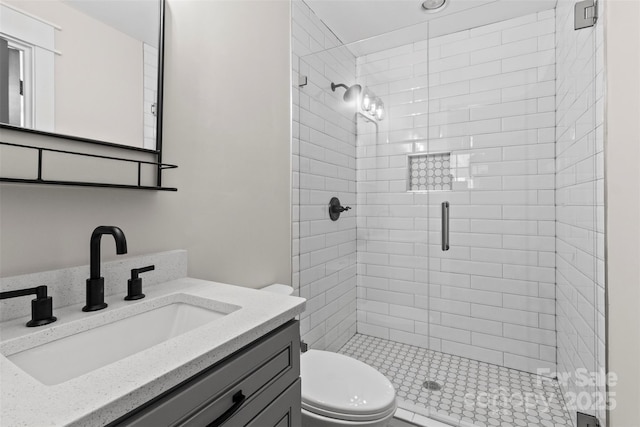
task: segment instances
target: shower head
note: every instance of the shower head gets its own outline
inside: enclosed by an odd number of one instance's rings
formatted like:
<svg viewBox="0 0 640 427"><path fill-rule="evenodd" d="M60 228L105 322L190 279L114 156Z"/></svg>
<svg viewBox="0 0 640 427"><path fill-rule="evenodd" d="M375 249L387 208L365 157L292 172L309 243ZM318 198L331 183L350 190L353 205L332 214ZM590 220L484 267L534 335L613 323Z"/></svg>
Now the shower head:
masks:
<svg viewBox="0 0 640 427"><path fill-rule="evenodd" d="M362 92L362 86L358 84L355 84L350 87L344 84L339 84L331 83L331 88L334 93L338 86L347 90L343 96L344 101L350 102L351 101L356 100L358 95Z"/></svg>

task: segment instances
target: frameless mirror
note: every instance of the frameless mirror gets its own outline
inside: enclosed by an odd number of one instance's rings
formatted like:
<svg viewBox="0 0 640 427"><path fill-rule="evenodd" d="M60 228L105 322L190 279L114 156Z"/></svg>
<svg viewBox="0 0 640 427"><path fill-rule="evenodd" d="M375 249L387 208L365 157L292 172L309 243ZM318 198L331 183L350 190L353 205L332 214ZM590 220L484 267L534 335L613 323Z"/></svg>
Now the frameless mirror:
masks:
<svg viewBox="0 0 640 427"><path fill-rule="evenodd" d="M41 132L152 150L160 149L156 137L160 108L158 96L161 70L162 0L4 0L0 5L0 123L5 127L9 126Z"/></svg>

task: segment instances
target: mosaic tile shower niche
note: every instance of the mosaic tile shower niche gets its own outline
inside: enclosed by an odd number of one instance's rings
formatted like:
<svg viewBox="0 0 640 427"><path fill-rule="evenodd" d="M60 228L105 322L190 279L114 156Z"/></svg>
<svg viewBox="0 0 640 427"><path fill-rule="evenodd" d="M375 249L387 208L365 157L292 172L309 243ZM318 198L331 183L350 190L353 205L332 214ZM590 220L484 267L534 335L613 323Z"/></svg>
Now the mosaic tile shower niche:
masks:
<svg viewBox="0 0 640 427"><path fill-rule="evenodd" d="M408 177L409 186L408 191L451 191L454 178L451 172L451 153L437 153L435 154L425 154L411 155L408 157L409 179Z"/></svg>

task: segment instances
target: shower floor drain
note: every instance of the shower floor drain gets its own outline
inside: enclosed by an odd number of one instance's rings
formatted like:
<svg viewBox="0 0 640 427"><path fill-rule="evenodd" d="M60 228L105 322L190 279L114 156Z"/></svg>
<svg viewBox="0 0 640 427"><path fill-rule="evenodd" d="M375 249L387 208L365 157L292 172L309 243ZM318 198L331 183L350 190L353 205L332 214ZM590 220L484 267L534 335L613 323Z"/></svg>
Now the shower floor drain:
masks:
<svg viewBox="0 0 640 427"><path fill-rule="evenodd" d="M423 384L423 388L433 391L437 391L441 389L441 385L438 382L434 381L425 381Z"/></svg>

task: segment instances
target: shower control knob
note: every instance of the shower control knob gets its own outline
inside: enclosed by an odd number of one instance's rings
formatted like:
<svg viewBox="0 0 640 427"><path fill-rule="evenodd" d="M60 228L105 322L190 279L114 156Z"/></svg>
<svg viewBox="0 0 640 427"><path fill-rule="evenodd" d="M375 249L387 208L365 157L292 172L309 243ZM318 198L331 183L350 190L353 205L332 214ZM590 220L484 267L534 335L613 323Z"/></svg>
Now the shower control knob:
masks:
<svg viewBox="0 0 640 427"><path fill-rule="evenodd" d="M337 221L340 217L340 213L347 211L351 209L351 207L347 206L345 207L341 206L341 204L338 198L334 197L330 200L329 209L329 215L331 220L333 221Z"/></svg>

